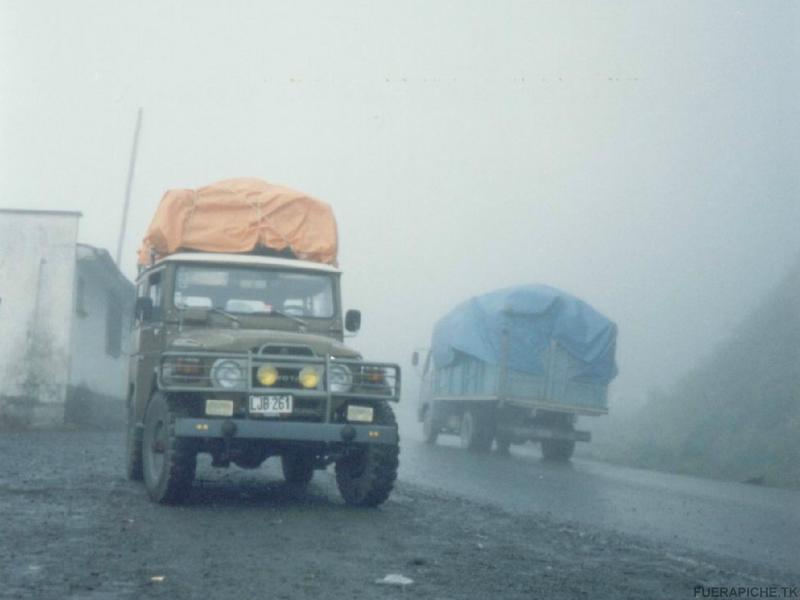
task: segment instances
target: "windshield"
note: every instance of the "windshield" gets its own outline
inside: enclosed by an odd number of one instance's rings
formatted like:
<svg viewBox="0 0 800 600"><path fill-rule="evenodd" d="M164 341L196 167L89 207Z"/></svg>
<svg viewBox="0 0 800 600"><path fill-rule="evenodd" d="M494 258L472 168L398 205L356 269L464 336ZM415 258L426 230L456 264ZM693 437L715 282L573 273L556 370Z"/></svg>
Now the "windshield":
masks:
<svg viewBox="0 0 800 600"><path fill-rule="evenodd" d="M326 274L271 270L262 268L191 266L178 266L175 283L174 304L177 308L213 308L236 314L262 314L281 313L292 316L310 318L332 318L334 314L334 298L332 277Z"/></svg>

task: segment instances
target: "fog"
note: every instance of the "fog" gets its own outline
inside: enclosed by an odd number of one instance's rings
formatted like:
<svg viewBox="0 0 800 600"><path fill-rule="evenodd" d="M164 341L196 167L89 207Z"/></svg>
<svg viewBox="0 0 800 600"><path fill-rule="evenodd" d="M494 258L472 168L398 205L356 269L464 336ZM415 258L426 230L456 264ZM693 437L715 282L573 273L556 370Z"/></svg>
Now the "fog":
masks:
<svg viewBox="0 0 800 600"><path fill-rule="evenodd" d="M133 277L137 246L164 190L173 187L197 187L227 177L252 176L298 188L332 204L338 219L346 306L364 311L364 329L351 342L371 359L407 362L412 349L426 347L434 321L458 302L474 294L517 283L543 282L578 295L619 323L619 376L611 390L611 410L640 404L650 390L667 387L720 343L799 255L800 85L798 81L800 5L791 2L617 3L541 2L296 2L270 6L256 2L140 2L1 2L0 206L82 210L80 241L115 250L136 111L141 105L144 116L122 267ZM414 377L407 373L406 406L414 403Z"/></svg>

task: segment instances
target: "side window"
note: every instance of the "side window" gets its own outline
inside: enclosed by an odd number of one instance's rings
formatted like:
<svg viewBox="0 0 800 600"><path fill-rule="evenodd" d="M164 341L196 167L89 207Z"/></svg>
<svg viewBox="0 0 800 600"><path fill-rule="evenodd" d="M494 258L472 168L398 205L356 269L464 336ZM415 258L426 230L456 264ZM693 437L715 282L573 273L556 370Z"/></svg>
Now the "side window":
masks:
<svg viewBox="0 0 800 600"><path fill-rule="evenodd" d="M162 282L162 273L158 272L151 275L148 281L148 296L152 301L152 316L151 321L160 321L162 317L163 291Z"/></svg>
<svg viewBox="0 0 800 600"><path fill-rule="evenodd" d="M134 304L133 314L131 320L131 327L133 328L141 324L141 320L138 311L138 302ZM146 282L143 280L137 283L136 292L136 296L137 300L146 296Z"/></svg>

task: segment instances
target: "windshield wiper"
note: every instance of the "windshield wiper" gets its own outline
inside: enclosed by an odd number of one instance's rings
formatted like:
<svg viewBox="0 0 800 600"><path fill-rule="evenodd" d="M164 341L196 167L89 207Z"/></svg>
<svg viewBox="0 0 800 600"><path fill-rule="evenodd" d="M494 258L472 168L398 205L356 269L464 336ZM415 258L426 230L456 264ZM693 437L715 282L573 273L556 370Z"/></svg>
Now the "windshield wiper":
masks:
<svg viewBox="0 0 800 600"><path fill-rule="evenodd" d="M214 307L191 307L181 304L175 305L178 310L178 322L179 328L182 328L185 319L184 314L187 310L194 308L205 311L208 313L212 312L223 315L234 322L237 327L240 325L240 319L236 316L220 308ZM207 320L207 315L202 320Z"/></svg>
<svg viewBox="0 0 800 600"><path fill-rule="evenodd" d="M267 314L271 315L275 315L283 317L292 321L303 327L307 327L307 322L299 318L281 311L273 309Z"/></svg>
<svg viewBox="0 0 800 600"><path fill-rule="evenodd" d="M208 307L209 312L213 312L224 316L228 318L238 325L240 325L240 318L228 312L221 308L217 307Z"/></svg>

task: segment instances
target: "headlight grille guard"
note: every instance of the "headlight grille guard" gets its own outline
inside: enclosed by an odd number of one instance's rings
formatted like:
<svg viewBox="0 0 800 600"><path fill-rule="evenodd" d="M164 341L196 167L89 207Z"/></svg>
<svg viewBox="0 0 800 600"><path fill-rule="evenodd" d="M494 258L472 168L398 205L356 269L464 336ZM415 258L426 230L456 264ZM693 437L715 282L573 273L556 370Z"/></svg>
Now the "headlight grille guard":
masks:
<svg viewBox="0 0 800 600"><path fill-rule="evenodd" d="M400 398L401 373L399 365L389 363L367 362L356 359L343 359L330 357L298 356L275 354L194 352L172 351L162 353L157 370L158 387L164 391L197 392L244 392L250 394L301 394L305 397L327 398L329 408L332 397L346 397L354 399L381 399L397 402ZM272 365L279 369L300 369L305 366L315 367L323 371L316 389L303 389L284 387L279 384L267 387L259 385L253 375L261 365ZM214 384L210 375L212 364L221 359L238 362L243 372L243 377L236 388L225 388ZM330 365L345 365L352 372L352 385L349 391L330 392Z"/></svg>

